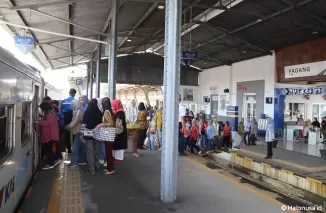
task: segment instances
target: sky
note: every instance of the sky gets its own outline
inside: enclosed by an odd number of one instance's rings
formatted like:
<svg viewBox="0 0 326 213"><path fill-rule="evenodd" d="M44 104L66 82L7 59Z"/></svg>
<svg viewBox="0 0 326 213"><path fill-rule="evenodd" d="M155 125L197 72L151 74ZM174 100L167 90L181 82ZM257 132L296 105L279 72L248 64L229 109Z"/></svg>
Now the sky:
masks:
<svg viewBox="0 0 326 213"><path fill-rule="evenodd" d="M58 70L53 71L49 69L45 69L35 58L31 53L26 54L26 55L22 53L19 49L14 46L14 40L13 36L8 33L1 25L0 27L0 46L9 51L19 60L36 68L41 71L41 75L47 83L49 83L59 89L65 90L69 89L68 77L82 77L86 75L86 65L81 65L80 68L69 68Z"/></svg>

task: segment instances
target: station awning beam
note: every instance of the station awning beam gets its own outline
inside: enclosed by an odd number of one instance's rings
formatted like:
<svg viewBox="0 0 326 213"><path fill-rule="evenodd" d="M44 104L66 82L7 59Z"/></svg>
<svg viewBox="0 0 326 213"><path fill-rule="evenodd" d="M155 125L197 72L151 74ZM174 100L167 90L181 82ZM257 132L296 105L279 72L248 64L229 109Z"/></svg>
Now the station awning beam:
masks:
<svg viewBox="0 0 326 213"><path fill-rule="evenodd" d="M27 5L15 6L10 7L9 9L13 10L30 9L35 9L43 7L53 6L60 5L72 4L78 2L75 0L66 0L64 1L60 1L44 3L31 4Z"/></svg>

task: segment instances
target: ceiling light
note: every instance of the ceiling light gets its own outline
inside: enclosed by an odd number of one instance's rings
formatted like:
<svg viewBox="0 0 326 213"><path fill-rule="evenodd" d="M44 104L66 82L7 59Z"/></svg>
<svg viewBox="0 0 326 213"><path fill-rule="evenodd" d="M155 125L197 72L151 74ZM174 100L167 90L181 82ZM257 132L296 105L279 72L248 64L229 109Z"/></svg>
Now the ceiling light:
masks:
<svg viewBox="0 0 326 213"><path fill-rule="evenodd" d="M319 32L318 31L314 31L314 32L311 33L313 34L318 34Z"/></svg>
<svg viewBox="0 0 326 213"><path fill-rule="evenodd" d="M131 39L127 39L128 42L131 42Z"/></svg>
<svg viewBox="0 0 326 213"><path fill-rule="evenodd" d="M158 9L164 9L164 5L160 5L159 4Z"/></svg>

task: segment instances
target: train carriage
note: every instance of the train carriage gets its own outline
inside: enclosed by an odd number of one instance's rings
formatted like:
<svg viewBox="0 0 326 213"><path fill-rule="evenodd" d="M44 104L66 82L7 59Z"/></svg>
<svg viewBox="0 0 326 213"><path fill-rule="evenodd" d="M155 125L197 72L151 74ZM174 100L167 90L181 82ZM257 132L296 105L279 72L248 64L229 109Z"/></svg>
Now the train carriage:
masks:
<svg viewBox="0 0 326 213"><path fill-rule="evenodd" d="M6 213L13 212L20 200L39 162L40 154L39 128L36 122L38 115L40 101L46 95L50 96L52 99L63 100L63 95L61 91L46 83L40 75L39 71L21 62L10 53L0 47L0 213Z"/></svg>

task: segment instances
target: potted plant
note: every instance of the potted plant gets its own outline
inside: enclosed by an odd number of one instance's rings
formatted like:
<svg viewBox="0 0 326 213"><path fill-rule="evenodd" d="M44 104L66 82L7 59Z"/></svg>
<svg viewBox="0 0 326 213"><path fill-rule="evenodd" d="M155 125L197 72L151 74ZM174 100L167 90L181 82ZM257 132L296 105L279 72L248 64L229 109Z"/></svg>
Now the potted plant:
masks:
<svg viewBox="0 0 326 213"><path fill-rule="evenodd" d="M322 159L325 160L326 160L326 138L323 138L323 143L322 141L323 146L320 150L320 154Z"/></svg>

